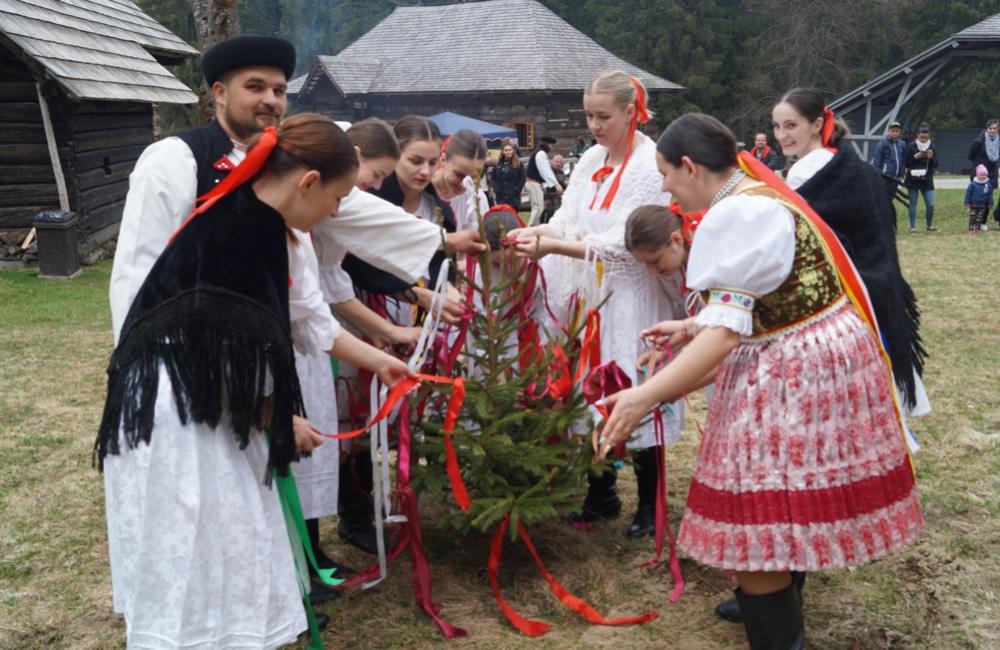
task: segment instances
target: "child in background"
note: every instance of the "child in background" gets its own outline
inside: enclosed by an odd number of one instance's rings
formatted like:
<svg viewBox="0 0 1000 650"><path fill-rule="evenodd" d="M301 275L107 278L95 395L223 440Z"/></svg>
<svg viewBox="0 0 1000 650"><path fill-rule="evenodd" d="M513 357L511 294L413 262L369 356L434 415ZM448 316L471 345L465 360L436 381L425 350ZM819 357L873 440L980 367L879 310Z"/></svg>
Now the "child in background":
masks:
<svg viewBox="0 0 1000 650"><path fill-rule="evenodd" d="M975 178L970 182L965 195L964 204L969 210L969 234L973 235L987 230L986 218L992 204L993 190L988 178L986 166L982 165L977 165Z"/></svg>

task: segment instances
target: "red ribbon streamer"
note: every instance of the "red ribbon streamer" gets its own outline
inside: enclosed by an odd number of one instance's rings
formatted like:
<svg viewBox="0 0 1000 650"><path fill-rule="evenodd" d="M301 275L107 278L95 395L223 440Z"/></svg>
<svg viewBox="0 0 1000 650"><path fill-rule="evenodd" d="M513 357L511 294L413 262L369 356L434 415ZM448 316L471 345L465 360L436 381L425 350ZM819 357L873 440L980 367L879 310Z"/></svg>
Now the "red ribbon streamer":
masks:
<svg viewBox="0 0 1000 650"><path fill-rule="evenodd" d="M470 501L466 487L462 478L453 444L451 440L451 433L457 420L466 393L463 379L422 374L418 373L415 377L403 379L392 388L380 410L363 428L336 434L323 433L312 427L311 430L329 439L340 440L355 438L368 431L378 423L386 418L400 401L423 381L442 384L449 384L453 386L443 426L443 436L446 455L446 466L455 500L463 511L469 509ZM404 423L401 411L400 419L401 427Z"/></svg>
<svg viewBox="0 0 1000 650"><path fill-rule="evenodd" d="M629 79L635 90L636 95L635 102L635 111L629 125L628 140L625 156L614 179L601 204L601 209L609 210L619 188L622 176L628 163L633 150L635 135L638 125L647 122L650 118L647 106L646 93L640 81L635 76L630 76ZM595 195L599 191L599 187L595 191ZM591 208L594 204L592 199Z"/></svg>
<svg viewBox="0 0 1000 650"><path fill-rule="evenodd" d="M564 606L576 613L592 624L614 626L642 624L655 619L659 615L655 610L638 616L626 617L606 618L588 603L570 592L548 571L532 542L525 527L518 523L518 533L552 592ZM498 579L504 535L508 526L510 515L508 514L501 521L491 543L491 549L488 561L488 578L499 606L508 620L520 631L531 638L544 635L552 626L544 622L525 618L516 612L501 596Z"/></svg>
<svg viewBox="0 0 1000 650"><path fill-rule="evenodd" d="M172 243L184 228L198 215L203 213L209 209L219 200L258 174L278 142L278 134L275 128L270 126L265 129L258 142L248 153L244 160L224 179L207 193L196 199L197 206L171 236L167 243Z"/></svg>
<svg viewBox="0 0 1000 650"><path fill-rule="evenodd" d="M391 562L400 555L405 548L409 548L411 559L411 569L414 585L415 601L435 622L447 639L467 636L466 631L451 624L440 616L440 605L433 601L429 563L423 546L417 498L410 485L411 459L411 435L409 427L409 405L403 401L400 412L400 424L398 442L397 492L400 504L400 511L408 518L401 528L398 540L387 556L387 561ZM379 567L376 562L364 572L353 577L344 583L345 587L359 585L372 579L379 574Z"/></svg>
<svg viewBox="0 0 1000 650"><path fill-rule="evenodd" d="M548 623L523 617L504 600L501 594L498 578L501 562L502 549L504 538L508 525L510 515L506 514L501 521L493 538L487 564L488 578L493 591L496 602L505 616L512 625L527 636L532 637L538 637L543 635L552 627Z"/></svg>

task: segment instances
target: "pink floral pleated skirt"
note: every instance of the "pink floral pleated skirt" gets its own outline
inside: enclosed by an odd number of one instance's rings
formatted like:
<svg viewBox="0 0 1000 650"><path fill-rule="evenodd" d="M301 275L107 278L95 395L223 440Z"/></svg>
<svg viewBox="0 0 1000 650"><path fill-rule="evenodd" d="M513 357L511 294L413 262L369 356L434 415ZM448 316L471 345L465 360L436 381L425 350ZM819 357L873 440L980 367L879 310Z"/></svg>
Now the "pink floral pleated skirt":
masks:
<svg viewBox="0 0 1000 650"><path fill-rule="evenodd" d="M917 541L922 528L922 517L912 472L891 393L891 377L866 326L849 303L842 301L804 324L767 336L745 340L724 362L715 383L715 392L695 468L678 542L687 555L706 565L741 571L819 570L854 566L882 557Z"/></svg>

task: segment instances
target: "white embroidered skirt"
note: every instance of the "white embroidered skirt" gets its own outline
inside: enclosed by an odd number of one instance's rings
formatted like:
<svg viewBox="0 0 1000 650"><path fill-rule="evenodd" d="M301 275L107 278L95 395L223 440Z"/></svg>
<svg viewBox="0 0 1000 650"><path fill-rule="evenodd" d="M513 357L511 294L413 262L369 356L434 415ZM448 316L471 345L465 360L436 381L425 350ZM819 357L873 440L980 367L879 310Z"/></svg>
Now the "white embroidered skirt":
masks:
<svg viewBox="0 0 1000 650"><path fill-rule="evenodd" d="M268 451L263 434L253 434L247 448L242 450L224 422L214 430L202 425L179 422L168 373L161 367L151 442L106 458L105 467L106 504L114 609L126 618L128 648L170 649L272 648L295 641L298 634L307 628L287 531L276 490L263 485Z"/></svg>
<svg viewBox="0 0 1000 650"><path fill-rule="evenodd" d="M337 515L340 457L338 440L326 439L324 443L312 452L311 456L292 464L305 519ZM301 387L306 413L311 425L322 433L338 433L338 417L336 389L329 356L305 355L295 352L296 367Z"/></svg>
<svg viewBox="0 0 1000 650"><path fill-rule="evenodd" d="M806 324L769 337L745 340L723 363L715 384L716 389L695 468L678 543L692 558L707 565L742 571L812 570L848 567L870 561L912 544L921 534L922 518L914 481L889 388L891 378L865 325L849 304L842 303Z"/></svg>

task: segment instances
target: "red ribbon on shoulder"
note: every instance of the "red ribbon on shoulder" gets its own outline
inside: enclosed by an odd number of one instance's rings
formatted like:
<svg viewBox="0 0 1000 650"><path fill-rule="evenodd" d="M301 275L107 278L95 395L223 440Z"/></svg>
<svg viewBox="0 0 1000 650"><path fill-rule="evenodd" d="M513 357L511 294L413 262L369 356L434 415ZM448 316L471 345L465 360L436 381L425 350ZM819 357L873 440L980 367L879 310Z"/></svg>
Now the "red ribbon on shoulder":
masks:
<svg viewBox="0 0 1000 650"><path fill-rule="evenodd" d="M650 117L648 110L646 92L641 82L635 76L630 76L629 79L635 90L636 95L634 104L635 110L629 126L628 142L625 156L611 185L601 203L601 209L609 210L619 188L622 176L628 163L633 150L635 133L639 124L643 124L649 121ZM591 179L600 184L611 173L612 167L602 167ZM599 188L595 188L595 195L590 204L591 210ZM607 170L602 176L597 176Z"/></svg>
<svg viewBox="0 0 1000 650"><path fill-rule="evenodd" d="M180 233L196 216L205 212L222 198L257 175L278 143L278 133L275 127L270 126L265 129L258 142L248 153L244 160L224 179L210 191L196 199L196 206L192 212L170 237L168 244L173 242Z"/></svg>

